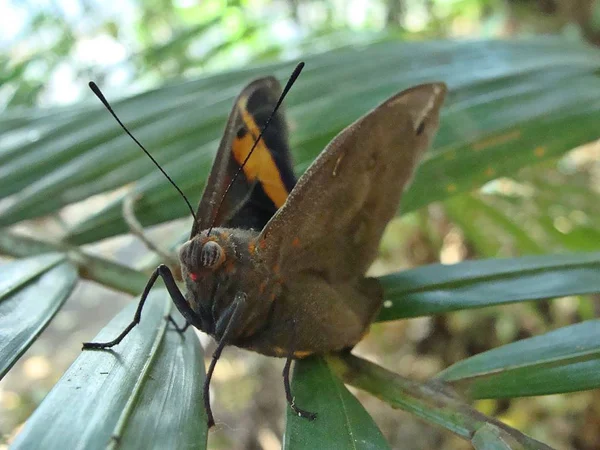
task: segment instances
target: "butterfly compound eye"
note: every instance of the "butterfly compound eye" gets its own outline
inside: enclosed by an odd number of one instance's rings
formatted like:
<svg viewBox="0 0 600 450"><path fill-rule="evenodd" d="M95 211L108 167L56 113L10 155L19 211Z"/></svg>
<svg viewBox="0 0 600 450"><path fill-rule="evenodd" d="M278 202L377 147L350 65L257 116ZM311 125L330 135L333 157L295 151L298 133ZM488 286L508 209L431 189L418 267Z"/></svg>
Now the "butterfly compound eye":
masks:
<svg viewBox="0 0 600 450"><path fill-rule="evenodd" d="M200 262L203 267L210 269L215 269L223 262L225 254L223 248L217 243L213 241L207 241L202 248L200 256Z"/></svg>

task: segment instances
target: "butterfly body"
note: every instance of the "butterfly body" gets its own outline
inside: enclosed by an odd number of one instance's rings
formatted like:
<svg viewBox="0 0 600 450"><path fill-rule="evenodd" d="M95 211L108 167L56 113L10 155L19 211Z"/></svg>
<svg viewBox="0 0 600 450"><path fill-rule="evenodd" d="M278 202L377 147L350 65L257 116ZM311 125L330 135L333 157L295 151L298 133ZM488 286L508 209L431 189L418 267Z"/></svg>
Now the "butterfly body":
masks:
<svg viewBox="0 0 600 450"><path fill-rule="evenodd" d="M384 293L376 280L364 276L377 254L379 242L387 223L396 213L401 196L420 158L437 129L439 111L446 90L443 84L422 85L397 94L340 133L295 184L292 171L283 112L279 112L264 138L244 166L245 148L253 143L280 89L274 79L266 78L254 82L245 89L236 102L197 214L199 218L190 240L181 249L180 256L187 289L186 300L196 317L186 317L193 325L220 340L237 301L243 303L239 317L227 343L271 356L300 357L351 348L362 338L381 307ZM216 206L227 180L231 180L237 169L242 176L232 185L233 191L224 210ZM262 108L263 116L249 107ZM223 228L209 228L214 224Z"/></svg>
<svg viewBox="0 0 600 450"><path fill-rule="evenodd" d="M293 343L295 357L300 357L340 350L352 346L358 342L380 308L382 297L381 288L376 280L361 277L353 280L330 280L325 274L308 270L286 275L278 265L271 266L261 258L259 232L249 230L214 228L209 237L206 230L185 244L179 252L187 288L186 299L194 314L185 318L196 327L220 340L231 315L234 300L242 294L246 307L229 340L230 344L271 356L285 357L289 355L293 326L299 331ZM208 266L201 262L211 258L202 256L203 249L216 245L220 248L220 256L212 259L216 263Z"/></svg>

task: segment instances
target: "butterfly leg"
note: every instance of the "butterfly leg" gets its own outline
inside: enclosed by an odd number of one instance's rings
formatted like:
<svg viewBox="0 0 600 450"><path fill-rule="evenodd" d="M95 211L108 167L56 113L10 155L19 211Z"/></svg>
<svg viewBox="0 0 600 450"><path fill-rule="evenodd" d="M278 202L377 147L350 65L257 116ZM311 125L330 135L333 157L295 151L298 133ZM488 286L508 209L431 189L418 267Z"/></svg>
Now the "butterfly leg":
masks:
<svg viewBox="0 0 600 450"><path fill-rule="evenodd" d="M316 418L317 414L302 409L296 406L294 398L291 391L290 376L291 363L293 359L295 335L295 320L294 322L290 341L289 351L283 371L284 388L287 402L296 415L311 421Z"/></svg>
<svg viewBox="0 0 600 450"><path fill-rule="evenodd" d="M161 248L149 239L137 218L134 211L136 201L140 199L140 194L129 193L124 198L122 206L122 215L129 228L129 232L141 240L149 250L155 253L170 267L175 268L179 266L179 260L170 252Z"/></svg>
<svg viewBox="0 0 600 450"><path fill-rule="evenodd" d="M238 293L230 309L231 313L223 315L216 326L216 335L221 336L216 349L213 354L206 376L203 388L204 403L207 415L208 428L210 428L215 424L210 403L210 382L217 362L224 348L227 344L236 328L237 323L244 309L245 303L246 295L242 293Z"/></svg>
<svg viewBox="0 0 600 450"><path fill-rule="evenodd" d="M119 344L132 329L140 322L142 310L148 295L151 289L159 276L162 278L169 293L175 304L186 320L188 325L180 329L185 330L190 323L195 325L199 323L194 312L190 307L183 295L179 290L172 274L168 267L164 265L160 265L152 274L140 298L140 300L132 321L114 340L106 342L88 342L84 343L82 349L105 349L113 347Z"/></svg>
<svg viewBox="0 0 600 450"><path fill-rule="evenodd" d="M292 394L291 390L290 379L290 373L291 363L293 359L293 356L288 356L283 370L284 386L286 397L287 402L296 415L303 418L313 421L318 415L315 413L304 410L296 406L295 399Z"/></svg>
<svg viewBox="0 0 600 450"><path fill-rule="evenodd" d="M178 333L183 334L188 328L191 324L191 323L186 320L185 325L183 326L179 326L171 315L167 315L167 319L173 326Z"/></svg>

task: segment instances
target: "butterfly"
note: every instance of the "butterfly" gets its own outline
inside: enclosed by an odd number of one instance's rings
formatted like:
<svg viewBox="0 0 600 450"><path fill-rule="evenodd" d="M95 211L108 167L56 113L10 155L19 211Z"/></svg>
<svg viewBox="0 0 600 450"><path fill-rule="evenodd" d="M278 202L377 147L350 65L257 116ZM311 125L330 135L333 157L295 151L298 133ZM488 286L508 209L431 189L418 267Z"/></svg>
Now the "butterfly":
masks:
<svg viewBox="0 0 600 450"><path fill-rule="evenodd" d="M134 321L112 342L86 343L83 348L103 349L113 347L139 322L144 301L157 277L161 276L176 306L186 321L185 327L176 327L181 331L191 325L213 336L218 343L205 379L204 398L210 427L214 424L209 398L209 383L216 363L225 345L232 345L270 356L287 358L284 373L284 384L288 403L299 416L314 420L314 413L303 410L294 404L289 379L291 360L350 349L363 337L382 306L384 292L377 279L366 277L365 273L377 255L379 243L387 223L395 216L403 192L409 183L423 154L433 140L439 124L439 115L447 90L444 83L421 84L394 95L347 127L334 138L298 180L294 174L285 113L279 106L291 83L283 89L274 77L264 77L249 83L236 99L196 213L189 240L180 248L179 256L186 293L182 294L169 268L163 264L154 271L141 298Z"/></svg>

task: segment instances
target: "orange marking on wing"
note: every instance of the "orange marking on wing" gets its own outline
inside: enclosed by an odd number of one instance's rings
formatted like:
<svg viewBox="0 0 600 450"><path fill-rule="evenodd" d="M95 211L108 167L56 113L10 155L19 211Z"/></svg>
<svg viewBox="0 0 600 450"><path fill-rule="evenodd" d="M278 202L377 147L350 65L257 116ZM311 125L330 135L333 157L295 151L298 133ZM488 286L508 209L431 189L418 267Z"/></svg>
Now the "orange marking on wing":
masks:
<svg viewBox="0 0 600 450"><path fill-rule="evenodd" d="M292 242L292 246L296 248L299 248L300 246L300 239L297 237L295 237Z"/></svg>
<svg viewBox="0 0 600 450"><path fill-rule="evenodd" d="M263 294L266 288L268 282L264 281L260 283L259 288L259 293L262 294Z"/></svg>
<svg viewBox="0 0 600 450"><path fill-rule="evenodd" d="M272 156L263 139L261 138L244 167L243 171L247 179L251 181L258 179L267 195L273 202L277 208L281 207L287 199L289 193L284 184L281 178L279 170ZM232 151L235 159L239 165L242 165L248 156L256 138L260 134L260 130L251 114L245 108L245 101L239 105L241 115L245 125L250 132L241 137L237 137L233 140L232 147Z"/></svg>
<svg viewBox="0 0 600 450"><path fill-rule="evenodd" d="M293 352L293 356L297 358L304 358L314 353L311 351L306 350L304 351L295 351Z"/></svg>
<svg viewBox="0 0 600 450"><path fill-rule="evenodd" d="M248 250L250 254L254 254L256 250L256 247L254 241L251 241L248 245Z"/></svg>
<svg viewBox="0 0 600 450"><path fill-rule="evenodd" d="M225 264L225 265L224 269L226 273L230 274L234 272L235 270L235 261L231 259L229 259Z"/></svg>
<svg viewBox="0 0 600 450"><path fill-rule="evenodd" d="M261 249L265 249L267 244L265 239L263 239L259 241L259 246Z"/></svg>
<svg viewBox="0 0 600 450"><path fill-rule="evenodd" d="M274 353L278 356L282 356L287 355L287 351L284 349L280 347L275 346L274 348L273 346Z"/></svg>
<svg viewBox="0 0 600 450"><path fill-rule="evenodd" d="M513 131L503 134L491 137L478 142L473 143L472 146L473 150L478 151L484 150L489 147L495 146L506 143L519 138L521 135L521 130L513 130Z"/></svg>

